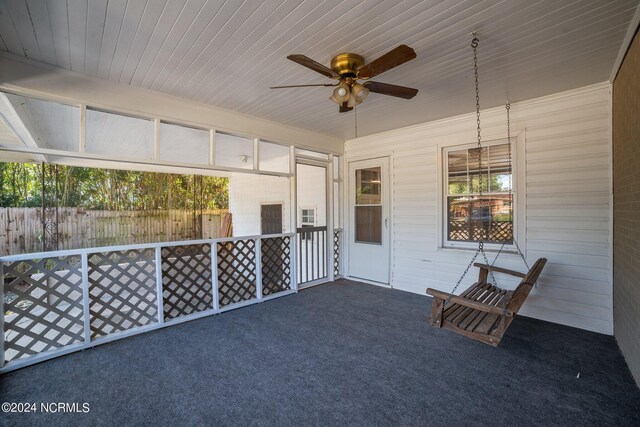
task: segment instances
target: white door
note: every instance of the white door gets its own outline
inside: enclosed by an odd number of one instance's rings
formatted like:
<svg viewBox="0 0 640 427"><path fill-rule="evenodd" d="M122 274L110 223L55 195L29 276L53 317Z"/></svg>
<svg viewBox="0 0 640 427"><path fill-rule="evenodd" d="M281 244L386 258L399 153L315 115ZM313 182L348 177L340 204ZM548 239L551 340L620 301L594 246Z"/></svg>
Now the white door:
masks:
<svg viewBox="0 0 640 427"><path fill-rule="evenodd" d="M349 253L348 272L349 276L387 284L389 283L390 243L390 231L389 204L390 196L389 173L389 157L352 162L349 163L349 175L348 179L349 191Z"/></svg>

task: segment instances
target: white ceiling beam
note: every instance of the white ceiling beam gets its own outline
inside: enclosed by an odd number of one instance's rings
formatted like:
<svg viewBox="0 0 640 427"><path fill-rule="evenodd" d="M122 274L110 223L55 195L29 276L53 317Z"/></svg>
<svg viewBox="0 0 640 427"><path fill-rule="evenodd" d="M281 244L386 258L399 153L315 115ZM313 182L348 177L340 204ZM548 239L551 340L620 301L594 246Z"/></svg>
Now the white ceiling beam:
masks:
<svg viewBox="0 0 640 427"><path fill-rule="evenodd" d="M17 106L12 103L5 94L0 93L0 114L2 115L2 119L10 128L21 142L27 147L36 149L40 148L37 142L37 135L32 134L31 130L33 126L28 116L21 110L20 106ZM37 161L41 162L46 161L45 155L35 154L34 157Z"/></svg>

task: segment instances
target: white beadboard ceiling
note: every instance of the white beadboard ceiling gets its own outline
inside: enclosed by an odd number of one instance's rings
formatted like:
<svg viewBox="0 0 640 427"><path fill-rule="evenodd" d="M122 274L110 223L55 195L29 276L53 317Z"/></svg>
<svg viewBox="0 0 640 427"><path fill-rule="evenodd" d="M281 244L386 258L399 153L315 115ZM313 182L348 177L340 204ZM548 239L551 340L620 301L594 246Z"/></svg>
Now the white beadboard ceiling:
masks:
<svg viewBox="0 0 640 427"><path fill-rule="evenodd" d="M338 114L337 106L328 100L331 87L269 90L272 85L332 82L324 77L286 59L287 54L301 53L327 65L333 55L344 52L360 53L368 62L403 42L416 50L417 58L372 80L419 88L418 96L409 101L372 93L357 110L358 132L361 136L473 111L475 107L470 32L475 29L479 33L480 95L483 108L524 100L607 80L639 3L635 0L544 0L426 1L416 0L244 0L0 0L0 49L38 61L116 82L158 91L345 139L354 137L354 112Z"/></svg>

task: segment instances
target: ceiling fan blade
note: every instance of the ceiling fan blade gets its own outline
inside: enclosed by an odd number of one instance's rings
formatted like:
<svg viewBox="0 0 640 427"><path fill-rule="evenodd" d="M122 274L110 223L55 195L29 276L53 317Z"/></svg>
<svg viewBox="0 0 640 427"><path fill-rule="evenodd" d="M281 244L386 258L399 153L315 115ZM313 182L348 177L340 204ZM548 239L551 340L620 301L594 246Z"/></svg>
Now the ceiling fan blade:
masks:
<svg viewBox="0 0 640 427"><path fill-rule="evenodd" d="M402 64L412 59L416 58L416 54L413 49L405 45L401 45L381 56L358 70L358 78L363 79L367 79L373 77Z"/></svg>
<svg viewBox="0 0 640 427"><path fill-rule="evenodd" d="M353 110L353 107L348 107L348 102L346 101L340 105L339 110L340 113L347 112Z"/></svg>
<svg viewBox="0 0 640 427"><path fill-rule="evenodd" d="M336 86L336 84L304 84L300 85L293 85L275 86L269 88L271 89L289 88L308 87L325 87Z"/></svg>
<svg viewBox="0 0 640 427"><path fill-rule="evenodd" d="M417 89L401 86L383 83L369 81L364 83L364 86L372 92L398 97L406 99L411 99L418 93Z"/></svg>
<svg viewBox="0 0 640 427"><path fill-rule="evenodd" d="M327 67L311 59L304 55L297 54L287 56L288 59L306 67L330 78L340 78L339 74Z"/></svg>

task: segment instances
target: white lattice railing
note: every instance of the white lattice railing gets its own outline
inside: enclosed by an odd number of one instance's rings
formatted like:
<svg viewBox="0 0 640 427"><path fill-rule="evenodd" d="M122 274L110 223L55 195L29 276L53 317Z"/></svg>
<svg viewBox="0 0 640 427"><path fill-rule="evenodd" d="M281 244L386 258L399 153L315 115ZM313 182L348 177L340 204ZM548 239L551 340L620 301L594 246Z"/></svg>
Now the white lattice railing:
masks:
<svg viewBox="0 0 640 427"><path fill-rule="evenodd" d="M339 228L334 229L333 244L333 260L334 278L342 277L342 265L343 243L343 229Z"/></svg>
<svg viewBox="0 0 640 427"><path fill-rule="evenodd" d="M0 303L3 315L0 319L0 335L4 339L0 351L0 372L5 372L61 355L125 337L290 294L297 291L295 234L273 235L118 246L15 255L0 257Z"/></svg>

